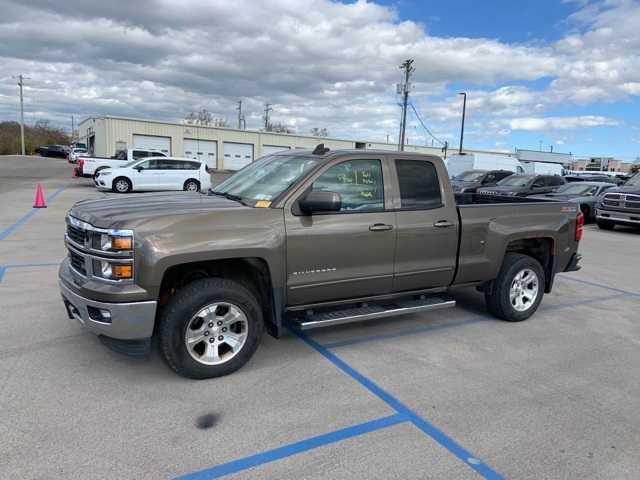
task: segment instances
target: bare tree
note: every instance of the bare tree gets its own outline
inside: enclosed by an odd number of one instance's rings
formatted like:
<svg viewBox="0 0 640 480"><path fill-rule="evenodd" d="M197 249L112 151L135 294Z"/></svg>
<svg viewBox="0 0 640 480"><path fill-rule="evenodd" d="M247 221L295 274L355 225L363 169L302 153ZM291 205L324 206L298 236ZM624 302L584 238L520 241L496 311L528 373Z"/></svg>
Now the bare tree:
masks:
<svg viewBox="0 0 640 480"><path fill-rule="evenodd" d="M290 127L280 122L269 122L266 127L266 131L270 132L279 133L284 133L291 134L296 132Z"/></svg>
<svg viewBox="0 0 640 480"><path fill-rule="evenodd" d="M185 123L191 125L207 126L222 127L228 127L229 125L227 119L223 117L215 117L212 113L204 108L198 111L191 111L185 115Z"/></svg>
<svg viewBox="0 0 640 480"><path fill-rule="evenodd" d="M311 135L315 137L328 137L329 134L327 128L321 127L323 128L315 127L310 130Z"/></svg>

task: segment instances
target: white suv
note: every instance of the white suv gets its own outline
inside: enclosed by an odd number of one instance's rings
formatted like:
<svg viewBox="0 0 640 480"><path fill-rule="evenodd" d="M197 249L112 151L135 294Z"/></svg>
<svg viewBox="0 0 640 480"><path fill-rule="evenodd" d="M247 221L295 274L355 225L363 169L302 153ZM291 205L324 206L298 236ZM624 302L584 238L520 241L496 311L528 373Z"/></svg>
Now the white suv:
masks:
<svg viewBox="0 0 640 480"><path fill-rule="evenodd" d="M163 191L168 190L207 191L211 186L211 179L206 163L186 158L160 157L149 157L131 162L118 168L107 168L95 173L94 182L98 190L120 193L126 193L134 191Z"/></svg>

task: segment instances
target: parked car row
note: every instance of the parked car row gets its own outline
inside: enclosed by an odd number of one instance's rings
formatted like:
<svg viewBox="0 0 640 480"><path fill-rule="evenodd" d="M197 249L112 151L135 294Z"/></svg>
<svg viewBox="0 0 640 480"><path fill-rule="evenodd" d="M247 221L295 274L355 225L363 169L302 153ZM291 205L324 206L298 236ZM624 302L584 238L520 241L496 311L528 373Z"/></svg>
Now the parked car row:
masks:
<svg viewBox="0 0 640 480"><path fill-rule="evenodd" d="M605 175L576 175L565 177L557 175L534 175L518 174L505 170L469 170L460 173L452 179L452 186L455 193L475 193L483 195L514 197L527 197L543 199L567 201L579 204L586 221L596 221L597 216L596 211L606 192L614 192L617 185L617 180ZM612 227L614 221L603 216L598 223L605 228ZM608 198L606 206L612 206L620 198L612 196ZM640 210L637 211L639 217L630 219L640 224ZM638 202L640 202L640 189L636 189L638 197ZM640 207L640 203L636 205L631 202L633 206Z"/></svg>
<svg viewBox="0 0 640 480"><path fill-rule="evenodd" d="M596 207L596 220L598 227L604 230L612 230L618 225L630 226L640 228L640 173L636 173L633 177L628 180L623 186L611 188L599 198Z"/></svg>
<svg viewBox="0 0 640 480"><path fill-rule="evenodd" d="M100 191L112 191L118 193L127 193L137 191L161 191L174 190L197 191L208 190L211 186L211 178L206 162L185 158L167 157L164 153L152 150L138 149L129 149L120 151L112 157L93 157L78 155L75 170L76 176L92 178L95 185Z"/></svg>

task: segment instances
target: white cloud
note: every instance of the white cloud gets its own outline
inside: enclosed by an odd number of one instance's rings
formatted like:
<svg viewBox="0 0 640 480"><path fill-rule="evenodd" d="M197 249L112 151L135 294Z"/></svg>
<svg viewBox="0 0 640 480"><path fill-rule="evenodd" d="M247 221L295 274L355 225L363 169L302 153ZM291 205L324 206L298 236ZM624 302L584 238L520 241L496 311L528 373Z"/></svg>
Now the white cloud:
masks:
<svg viewBox="0 0 640 480"><path fill-rule="evenodd" d="M527 117L513 118L505 121L511 130L533 131L556 130L568 130L601 126L613 126L618 125L618 121L601 116L585 115L587 116L559 117Z"/></svg>

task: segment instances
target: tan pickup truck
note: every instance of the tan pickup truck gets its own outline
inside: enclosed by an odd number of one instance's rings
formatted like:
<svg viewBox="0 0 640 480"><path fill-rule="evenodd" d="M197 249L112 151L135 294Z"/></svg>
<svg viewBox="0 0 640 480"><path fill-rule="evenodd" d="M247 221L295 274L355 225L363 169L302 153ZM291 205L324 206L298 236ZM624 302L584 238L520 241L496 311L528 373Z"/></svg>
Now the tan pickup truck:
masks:
<svg viewBox="0 0 640 480"><path fill-rule="evenodd" d="M267 156L243 169L207 193L161 193L78 202L68 213L66 240L69 255L59 270L59 283L67 312L114 349L130 353L148 352L151 336L158 336L163 356L177 373L193 378L208 378L232 373L246 363L257 348L264 329L277 338L286 326L307 329L455 306L448 294L454 288L475 287L484 292L489 312L506 321L524 321L536 311L544 294L551 291L556 272L577 270L583 220L576 204L496 195L454 194L440 157L398 152L364 150L330 151L320 144L314 151L289 151Z"/></svg>

